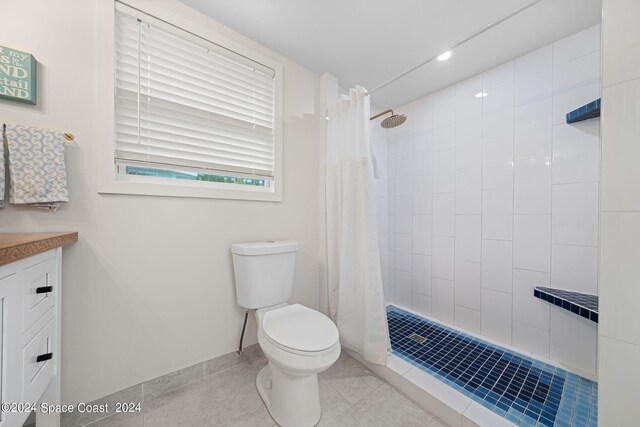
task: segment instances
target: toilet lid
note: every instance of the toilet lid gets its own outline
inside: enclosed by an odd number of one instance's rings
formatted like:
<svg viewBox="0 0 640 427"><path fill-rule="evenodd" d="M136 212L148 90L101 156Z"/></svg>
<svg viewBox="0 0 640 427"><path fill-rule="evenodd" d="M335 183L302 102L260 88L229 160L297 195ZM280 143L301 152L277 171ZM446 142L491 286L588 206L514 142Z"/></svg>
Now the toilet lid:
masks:
<svg viewBox="0 0 640 427"><path fill-rule="evenodd" d="M304 352L316 352L325 350L333 346L338 342L339 336L337 328L329 318L319 312L298 304L294 304L266 312L262 322L262 329L267 338L277 345Z"/></svg>

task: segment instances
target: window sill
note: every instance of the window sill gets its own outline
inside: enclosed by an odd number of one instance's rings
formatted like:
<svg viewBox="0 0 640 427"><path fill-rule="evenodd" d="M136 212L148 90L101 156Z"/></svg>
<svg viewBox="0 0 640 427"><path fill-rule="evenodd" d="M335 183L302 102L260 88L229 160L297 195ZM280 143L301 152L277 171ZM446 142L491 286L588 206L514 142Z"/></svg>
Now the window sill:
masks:
<svg viewBox="0 0 640 427"><path fill-rule="evenodd" d="M179 180L167 180L159 178L163 181L147 180L117 179L115 176L98 184L98 194L120 194L150 196L219 199L282 202L282 191L279 185L275 184L275 188L263 188L234 184L219 184L207 182L186 182Z"/></svg>

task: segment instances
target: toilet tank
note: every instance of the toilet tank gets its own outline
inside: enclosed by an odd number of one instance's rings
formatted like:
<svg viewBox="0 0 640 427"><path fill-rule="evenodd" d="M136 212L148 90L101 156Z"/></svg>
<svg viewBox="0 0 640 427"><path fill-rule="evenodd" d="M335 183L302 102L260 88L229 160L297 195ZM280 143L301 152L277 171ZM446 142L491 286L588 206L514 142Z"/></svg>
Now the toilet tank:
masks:
<svg viewBox="0 0 640 427"><path fill-rule="evenodd" d="M247 309L255 309L267 307L286 302L292 296L296 256L298 245L297 241L287 240L268 241L233 244L231 248L232 252L235 278L237 301L238 305Z"/></svg>

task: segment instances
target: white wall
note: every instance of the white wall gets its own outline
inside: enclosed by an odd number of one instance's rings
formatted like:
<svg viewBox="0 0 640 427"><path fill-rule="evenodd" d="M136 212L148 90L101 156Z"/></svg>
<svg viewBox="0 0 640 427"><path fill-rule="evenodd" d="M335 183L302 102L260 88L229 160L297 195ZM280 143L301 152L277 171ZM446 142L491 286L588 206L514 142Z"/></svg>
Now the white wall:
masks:
<svg viewBox="0 0 640 427"><path fill-rule="evenodd" d="M640 327L637 304L640 299L640 270L637 263L640 258L640 171L638 167L640 147L640 3L636 0L604 0L603 9L603 106L601 222L600 277L599 373L599 423L603 426L625 426L638 425L637 405L640 394L640 370L637 365L640 358Z"/></svg>
<svg viewBox="0 0 640 427"><path fill-rule="evenodd" d="M63 401L68 402L88 401L141 382L236 349L243 311L236 306L229 244L239 241L290 238L300 241L294 300L315 308L318 304L318 175L308 171L317 170L316 107L319 77L305 69L176 2L143 0L128 1L141 8L163 8L178 17L192 21L195 27L218 32L225 37L282 62L284 66L284 202L278 203L200 199L104 195L96 194L95 157L96 147L103 142L105 107L94 101L99 93L112 90L95 77L100 55L112 55L96 48L100 36L99 31L110 19L113 3L106 0L3 0L0 36L3 45L32 53L39 62L39 96L37 107L0 100L0 120L73 132L77 142L68 145L67 160L71 201L56 213L10 207L0 211L0 232L55 230L78 230L81 240L64 251L63 286ZM256 342L253 317L245 344Z"/></svg>
<svg viewBox="0 0 640 427"><path fill-rule="evenodd" d="M389 300L459 327L557 361L589 376L596 376L596 324L534 298L533 289L537 284L597 294L598 199L600 144L598 119L567 126L564 114L600 96L600 27L595 26L397 109L410 117L406 124L388 133L388 214L389 277L386 286ZM486 97L475 97L484 91Z"/></svg>

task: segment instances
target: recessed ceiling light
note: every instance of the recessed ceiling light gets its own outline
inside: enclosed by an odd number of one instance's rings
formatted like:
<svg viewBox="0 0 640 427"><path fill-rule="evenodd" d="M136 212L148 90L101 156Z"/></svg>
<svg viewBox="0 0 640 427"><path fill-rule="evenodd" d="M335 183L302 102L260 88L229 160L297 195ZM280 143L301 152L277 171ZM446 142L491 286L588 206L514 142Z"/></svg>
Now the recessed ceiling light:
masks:
<svg viewBox="0 0 640 427"><path fill-rule="evenodd" d="M476 99L477 98L482 98L487 96L489 94L485 91L482 91L475 94Z"/></svg>
<svg viewBox="0 0 640 427"><path fill-rule="evenodd" d="M451 51L447 51L437 57L438 60L440 61L444 61L450 58L452 54Z"/></svg>

